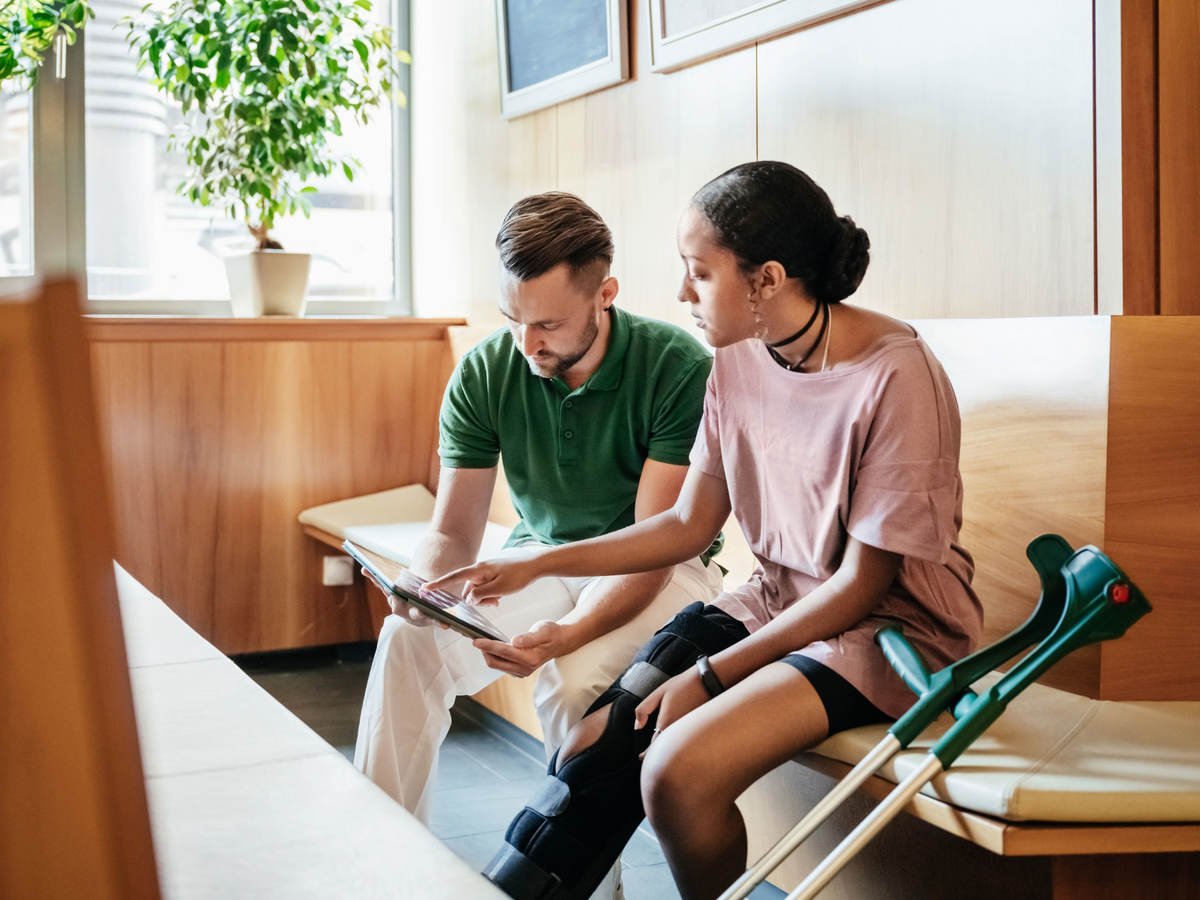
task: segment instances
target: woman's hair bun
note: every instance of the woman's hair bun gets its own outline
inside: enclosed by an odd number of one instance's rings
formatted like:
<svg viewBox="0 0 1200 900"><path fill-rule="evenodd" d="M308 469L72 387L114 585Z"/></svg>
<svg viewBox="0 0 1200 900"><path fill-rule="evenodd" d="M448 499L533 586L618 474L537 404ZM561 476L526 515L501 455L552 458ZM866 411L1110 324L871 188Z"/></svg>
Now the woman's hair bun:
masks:
<svg viewBox="0 0 1200 900"><path fill-rule="evenodd" d="M692 201L713 228L718 242L736 255L740 266L747 271L772 259L783 265L788 276L799 279L815 301L837 303L855 292L868 266L870 242L867 235L849 216L838 216L826 192L801 170L781 161L756 161L733 167L701 188Z"/></svg>
<svg viewBox="0 0 1200 900"><path fill-rule="evenodd" d="M855 293L864 276L870 260L869 254L870 242L866 231L857 226L850 216L840 216L834 239L827 257L827 268L819 285L813 285L817 298L828 303L837 302Z"/></svg>

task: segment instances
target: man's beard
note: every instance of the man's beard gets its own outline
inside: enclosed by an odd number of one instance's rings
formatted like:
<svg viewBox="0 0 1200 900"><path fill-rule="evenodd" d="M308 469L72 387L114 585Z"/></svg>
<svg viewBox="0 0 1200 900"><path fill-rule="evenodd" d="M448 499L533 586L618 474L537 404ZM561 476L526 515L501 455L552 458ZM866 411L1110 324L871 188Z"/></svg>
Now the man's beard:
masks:
<svg viewBox="0 0 1200 900"><path fill-rule="evenodd" d="M583 358L591 348L598 334L599 329L594 318L589 317L588 326L581 338L579 345L568 354L549 354L543 357L546 362L537 362L527 357L527 361L531 370L536 376L550 379L560 378Z"/></svg>

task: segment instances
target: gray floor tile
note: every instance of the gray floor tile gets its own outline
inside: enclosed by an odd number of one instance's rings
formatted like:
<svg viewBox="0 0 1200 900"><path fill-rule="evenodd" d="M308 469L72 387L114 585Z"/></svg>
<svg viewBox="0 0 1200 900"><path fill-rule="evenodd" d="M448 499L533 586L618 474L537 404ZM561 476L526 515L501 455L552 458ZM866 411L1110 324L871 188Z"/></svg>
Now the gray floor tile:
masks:
<svg viewBox="0 0 1200 900"><path fill-rule="evenodd" d="M483 787L497 781L498 777L495 772L480 762L458 745L455 737L452 733L443 745L439 760L434 792L473 787Z"/></svg>
<svg viewBox="0 0 1200 900"><path fill-rule="evenodd" d="M516 813L523 808L525 801L540 784L540 778L498 782L483 788L464 788L435 792L433 797L429 829L440 838L445 839L505 829Z"/></svg>
<svg viewBox="0 0 1200 900"><path fill-rule="evenodd" d="M445 839L444 843L458 856L476 870L482 870L504 843L504 829L460 837Z"/></svg>
<svg viewBox="0 0 1200 900"><path fill-rule="evenodd" d="M623 869L622 878L626 900L676 900L680 897L666 862L657 865Z"/></svg>
<svg viewBox="0 0 1200 900"><path fill-rule="evenodd" d="M465 730L448 737L448 743L460 749L503 780L525 780L545 775L545 764L534 760L516 750L508 743L482 730Z"/></svg>

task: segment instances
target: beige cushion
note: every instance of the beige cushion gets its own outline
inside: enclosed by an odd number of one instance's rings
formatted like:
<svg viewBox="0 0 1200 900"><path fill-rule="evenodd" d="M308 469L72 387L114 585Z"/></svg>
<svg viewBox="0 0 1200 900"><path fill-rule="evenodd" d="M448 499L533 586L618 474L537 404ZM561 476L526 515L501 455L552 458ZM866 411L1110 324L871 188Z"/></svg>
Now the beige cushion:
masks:
<svg viewBox="0 0 1200 900"><path fill-rule="evenodd" d="M964 808L1014 821L1089 822L1200 821L1200 702L1102 702L1036 684L1019 695L1000 718L949 769L924 789L926 794ZM812 751L846 763L855 763L883 738L885 726L869 726L834 735ZM896 755L879 774L897 782L917 768L931 745L953 724L947 713L906 751ZM1001 676L994 673L980 682L989 685Z"/></svg>
<svg viewBox="0 0 1200 900"><path fill-rule="evenodd" d="M465 864L401 807L359 773L340 755L118 566L116 573L159 876L164 898L330 898L480 898L503 900L503 894Z"/></svg>
<svg viewBox="0 0 1200 900"><path fill-rule="evenodd" d="M224 658L220 651L198 634L162 602L118 565L114 564L116 581L129 666L133 668L145 666Z"/></svg>
<svg viewBox="0 0 1200 900"><path fill-rule="evenodd" d="M338 501L303 510L298 517L301 523L354 542L372 551L405 565L410 565L412 549L428 529L433 512L435 497L423 485L416 484ZM499 551L507 539L510 529L489 521L486 526L480 556L485 558Z"/></svg>

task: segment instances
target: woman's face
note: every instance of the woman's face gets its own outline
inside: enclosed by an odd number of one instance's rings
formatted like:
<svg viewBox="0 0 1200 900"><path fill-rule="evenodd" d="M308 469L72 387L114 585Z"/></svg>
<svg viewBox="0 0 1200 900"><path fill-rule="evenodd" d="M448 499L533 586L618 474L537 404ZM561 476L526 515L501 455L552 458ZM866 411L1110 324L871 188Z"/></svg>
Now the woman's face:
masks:
<svg viewBox="0 0 1200 900"><path fill-rule="evenodd" d="M694 205L688 205L678 225L677 242L685 270L678 299L689 304L691 312L708 343L715 347L727 346L757 335L760 330L754 318L749 298L752 292L750 281L739 267L733 252L718 244L711 225Z"/></svg>

